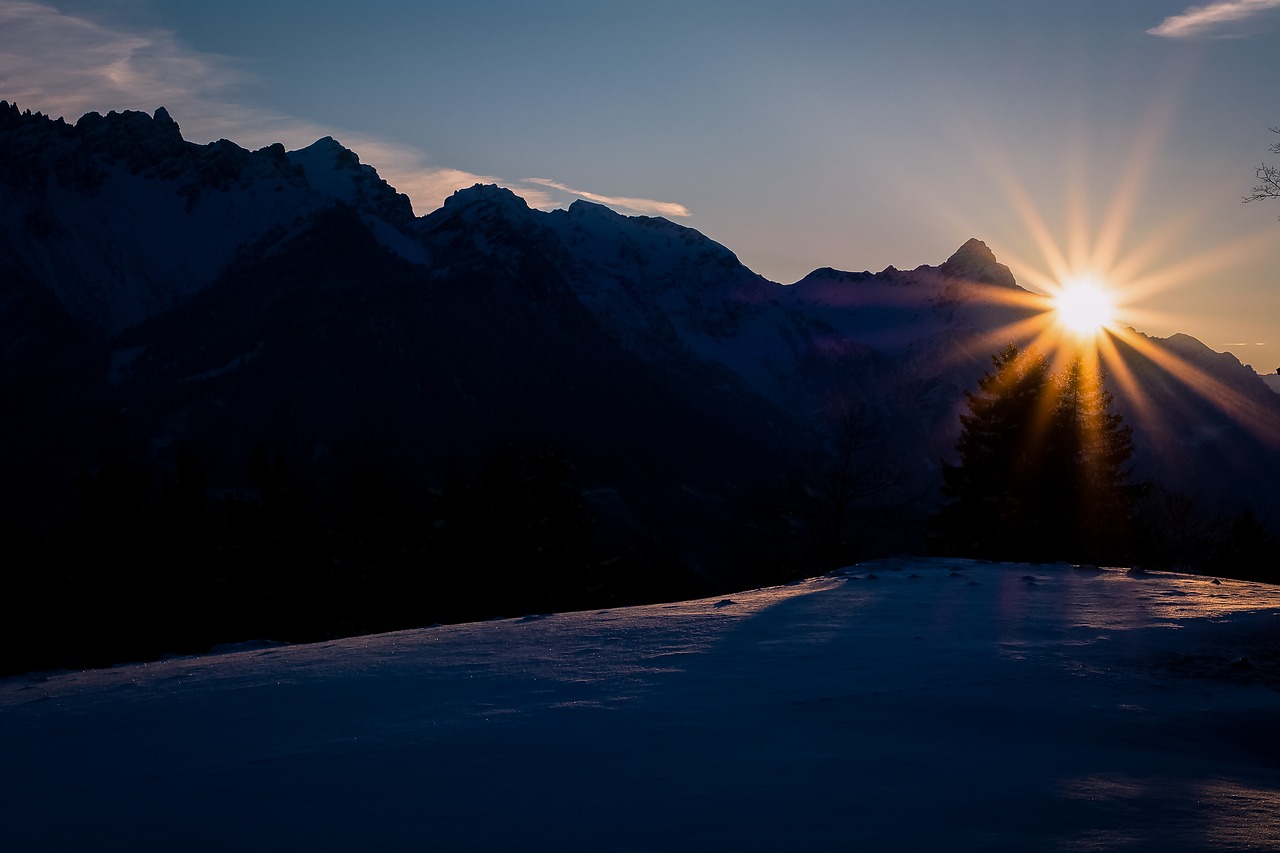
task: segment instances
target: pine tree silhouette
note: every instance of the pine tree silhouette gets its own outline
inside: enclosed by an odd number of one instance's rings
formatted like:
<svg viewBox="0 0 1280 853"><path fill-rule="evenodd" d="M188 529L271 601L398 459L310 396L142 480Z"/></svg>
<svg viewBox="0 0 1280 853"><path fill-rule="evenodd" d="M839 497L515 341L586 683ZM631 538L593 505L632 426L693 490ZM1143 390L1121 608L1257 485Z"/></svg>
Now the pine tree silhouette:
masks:
<svg viewBox="0 0 1280 853"><path fill-rule="evenodd" d="M1102 388L1097 372L1078 359L1056 376L1046 355L1009 345L993 357L993 370L979 381L979 392L967 395L968 414L961 414L962 432L957 444L958 464L943 463L943 493L947 501L935 520L939 547L950 554L1018 560L1097 560L1119 556L1130 511L1131 495L1126 464L1132 452L1131 431L1121 416L1108 411L1112 397Z"/></svg>

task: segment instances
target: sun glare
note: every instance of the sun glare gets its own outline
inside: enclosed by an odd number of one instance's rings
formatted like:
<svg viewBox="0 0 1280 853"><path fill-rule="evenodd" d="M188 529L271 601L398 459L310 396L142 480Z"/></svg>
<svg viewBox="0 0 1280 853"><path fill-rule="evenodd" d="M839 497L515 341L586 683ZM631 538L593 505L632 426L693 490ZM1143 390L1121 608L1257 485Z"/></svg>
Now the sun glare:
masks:
<svg viewBox="0 0 1280 853"><path fill-rule="evenodd" d="M1054 305L1060 323L1073 334L1083 337L1096 336L1114 321L1114 308L1111 298L1105 290L1095 282L1087 280L1080 280L1064 286L1054 299Z"/></svg>
<svg viewBox="0 0 1280 853"><path fill-rule="evenodd" d="M1085 136L1078 138L1079 150L1068 149L1069 168L1062 223L1051 222L1039 207L1031 186L1023 183L999 137L974 137L975 148L1022 230L1011 227L1009 239L1026 243L1023 257L1003 245L999 255L1021 286L982 288L980 299L1019 309L987 338L994 348L1013 342L1019 347L1052 356L1057 367L1079 361L1097 382L1105 381L1109 389L1145 429L1163 429L1163 414L1142 384L1149 377L1161 382L1165 374L1272 447L1280 447L1280 436L1273 410L1184 357L1166 340L1136 330L1153 323L1167 327L1184 321L1155 306L1165 291L1202 282L1246 258L1255 259L1275 247L1267 231L1229 241L1189 255L1179 245L1201 222L1201 213L1185 210L1168 219L1153 218L1148 229L1131 229L1175 110L1178 92L1173 87L1145 118L1111 199L1096 209L1087 196ZM969 225L971 209L953 212L957 226ZM965 125L981 132L982 122Z"/></svg>

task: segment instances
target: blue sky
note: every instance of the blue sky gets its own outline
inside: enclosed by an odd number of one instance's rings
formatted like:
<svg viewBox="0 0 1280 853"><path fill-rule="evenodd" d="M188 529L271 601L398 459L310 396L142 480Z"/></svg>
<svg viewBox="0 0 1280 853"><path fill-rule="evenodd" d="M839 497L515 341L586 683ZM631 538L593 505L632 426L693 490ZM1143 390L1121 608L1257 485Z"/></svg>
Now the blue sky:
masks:
<svg viewBox="0 0 1280 853"><path fill-rule="evenodd" d="M0 1L0 97L71 121L88 110L168 108L194 142L227 137L251 148L282 140L290 149L333 134L429 213L451 190L480 180L508 185L538 207L562 206L585 196L625 213L669 216L727 245L752 269L785 284L822 265L854 270L939 263L971 236L986 241L1026 287L1045 291L1066 274L1093 274L1121 289L1128 323L1155 335L1184 331L1269 373L1280 364L1280 203L1241 204L1259 163L1280 161L1266 151L1280 122L1280 0L1164 1L926 0L612 3L481 0L454 2L223 0L217 4L136 0L69 0L55 4Z"/></svg>

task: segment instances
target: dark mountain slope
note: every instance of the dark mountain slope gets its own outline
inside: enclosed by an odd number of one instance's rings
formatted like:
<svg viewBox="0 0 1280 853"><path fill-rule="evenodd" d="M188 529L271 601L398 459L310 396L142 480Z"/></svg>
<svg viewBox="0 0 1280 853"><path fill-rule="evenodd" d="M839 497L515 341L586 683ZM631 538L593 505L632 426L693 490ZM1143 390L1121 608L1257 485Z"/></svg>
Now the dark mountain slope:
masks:
<svg viewBox="0 0 1280 853"><path fill-rule="evenodd" d="M508 238L508 268L476 263L470 247L451 245L444 225L428 244L439 262L432 272L407 264L378 245L351 210L339 210L318 219L312 228L259 262L243 264L188 304L123 336L117 353L133 353L117 390L141 432L172 446L186 443L211 462L220 482L236 483L237 467L257 445L273 448L322 478L339 477L369 453L430 483L453 457L472 461L497 445L561 450L596 487L616 489L634 514L666 531L708 522L745 484L775 475L783 465L787 418L762 401L709 389L696 365L682 374L656 373L609 338L535 249ZM772 420L775 430L756 428Z"/></svg>

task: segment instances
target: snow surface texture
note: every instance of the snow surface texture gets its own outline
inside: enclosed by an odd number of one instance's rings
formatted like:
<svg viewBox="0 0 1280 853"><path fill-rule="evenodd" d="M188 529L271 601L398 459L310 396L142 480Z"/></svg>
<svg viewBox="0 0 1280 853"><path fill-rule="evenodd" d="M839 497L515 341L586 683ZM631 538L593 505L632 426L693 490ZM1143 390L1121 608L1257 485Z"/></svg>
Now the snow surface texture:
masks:
<svg viewBox="0 0 1280 853"><path fill-rule="evenodd" d="M0 682L0 749L7 850L784 849L1184 850L1280 849L1280 588L1197 577L1049 566L894 560L861 565L813 581L701 601L423 629L309 646L264 648L99 671L16 678Z"/></svg>

